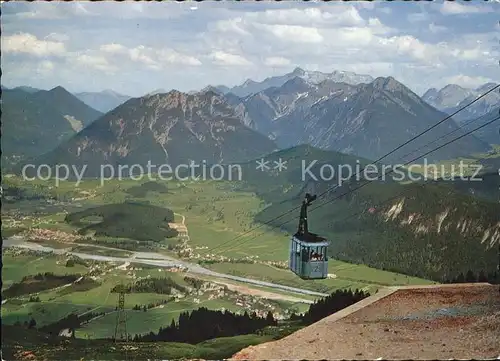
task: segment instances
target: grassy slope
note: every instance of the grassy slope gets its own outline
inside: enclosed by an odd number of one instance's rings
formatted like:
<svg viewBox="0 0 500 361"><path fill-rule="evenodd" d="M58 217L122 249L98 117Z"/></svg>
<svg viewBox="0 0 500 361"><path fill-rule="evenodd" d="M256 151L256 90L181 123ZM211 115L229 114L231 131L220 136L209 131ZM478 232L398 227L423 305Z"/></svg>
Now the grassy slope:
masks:
<svg viewBox="0 0 500 361"><path fill-rule="evenodd" d="M81 359L82 357L90 359L122 360L126 358L139 359L179 359L183 358L192 359L222 359L227 358L243 348L272 340L276 336L268 335L246 335L209 340L195 345L176 343L136 343L130 342L126 351L124 344L114 344L106 341L77 339L73 340L62 338L50 338L34 330L27 330L12 326L2 325L2 352L5 359L12 360L21 360L24 352L32 352L37 359Z"/></svg>
<svg viewBox="0 0 500 361"><path fill-rule="evenodd" d="M159 270L154 267L144 267L140 270L131 271L116 269L114 265L99 263L90 263L86 266L64 267L66 257L47 254L21 254L8 251L3 257L4 264L7 266L3 276L4 282L9 281L6 285L15 281L19 281L23 275L32 274L31 269L22 268L27 264L38 266L34 269L38 271L42 267L57 274L72 274L77 273L86 274L98 264L100 268L96 285L83 291L79 291L71 286L63 289L46 290L38 293L41 302L28 302L29 295L9 300L2 306L2 323L7 324L13 324L17 321L21 322L28 321L33 317L37 322L38 326L46 325L62 318L71 313L81 314L87 312L106 312L104 316L97 318L76 331L77 337L88 338L113 337L113 325L116 319L115 307L117 302L117 295L111 292L112 288L121 283L133 282L132 273L137 277L169 277L179 285L188 286L184 279L184 275ZM158 331L159 327L169 325L172 319L177 319L181 312L195 309L202 306L212 309L219 309L223 308L237 312L243 312L243 307L235 305L235 295L230 293L220 298L211 298L211 293L206 293L201 295L191 294L177 301L172 301L151 309L146 312L131 310L134 305L143 305L151 303L160 303L169 299L170 295L150 293L127 293L125 306L128 326L128 330L131 334L146 333L152 331ZM267 305L256 306L256 310L272 306L278 310L290 307L292 303L285 301L268 301Z"/></svg>
<svg viewBox="0 0 500 361"><path fill-rule="evenodd" d="M168 193L160 186L142 186L135 181L109 182L101 187L97 180L86 180L77 187L72 182L65 182L54 188L47 182L24 183L15 178L7 178L7 183L43 196L54 196L70 203L48 205L44 200L25 201L12 204L6 210L16 210L29 216L20 221L22 227L34 226L69 231L78 230L72 225L64 222L65 212L127 201L141 201L185 215L192 246L209 246L196 251L201 254L215 253L213 248L227 244L214 250L231 257L258 255L260 260L287 260L289 232L295 229L295 213L284 220L293 219L287 232L280 232L265 226L248 234L243 233L256 225L251 218L268 220L271 213L297 206L296 200L302 189L302 183L296 181L298 167L289 167L290 172L263 176L252 169L253 164L246 164L247 182L208 182L168 183ZM330 271L336 275L336 279L308 282L297 279L287 271L261 264L217 263L209 267L219 271L306 288L325 291L342 288L362 288L371 292L383 285L429 283L428 281L358 265L331 260ZM399 237L406 234L398 228L384 228L387 224L364 216L351 222L335 222L358 210L364 210L367 204L389 198L403 187L395 183L365 187L351 199L338 201L333 208L323 207L327 212L316 211L311 218L314 229L330 235L333 243L342 246L342 240L348 239L356 245L368 238L379 246L393 234ZM10 302L2 306L5 324L34 317L42 324L52 322L72 312L84 312L97 308L97 311L113 311L117 298L108 291L127 277L122 273L107 277L101 285L88 291L63 294L56 291L41 292L42 303ZM471 211L473 216L491 218L493 206L466 196L460 197L445 187L429 187L420 194L410 184L407 195L414 196L405 212L414 212L423 210L441 210L446 201L453 205L463 202ZM146 332L167 324L183 310L197 308L194 299L187 299L161 308L143 311L127 311L132 334ZM43 271L65 274L68 270L64 266L44 257L25 256L20 258L4 258L4 282L11 283L25 275ZM77 336L86 337L111 336L109 325L114 323L114 313L109 314L91 322L77 332ZM183 355L201 355L189 347L172 345L165 349L155 345L154 350L164 357L173 357L177 349ZM144 294L133 294L126 297L128 306L162 300L166 295ZM203 306L234 309L229 300L201 300ZM1 231L10 230L20 226L11 222L11 214L7 211ZM351 252L356 258L366 247L349 249L345 243L343 258ZM328 151L311 154L328 161ZM150 272L158 276L157 270L141 270L141 276ZM435 255L429 252L419 256L424 260ZM291 198L295 200L276 204L276 200ZM375 252L361 253L364 256L380 255ZM104 345L100 355L111 351ZM339 158L336 162L353 161L348 158ZM245 234L240 241L233 241L234 237ZM42 213L33 216L34 208ZM300 160L300 150L294 157ZM366 263L373 263L373 259L367 258ZM76 273L78 266L68 272ZM176 223L182 218L176 215ZM257 241L251 239L258 234ZM282 153L275 157L287 156ZM413 235L406 233L410 240ZM274 205L266 208L274 200ZM222 212L222 219L217 217ZM23 267L30 263L30 268Z"/></svg>
<svg viewBox="0 0 500 361"><path fill-rule="evenodd" d="M202 256L215 253L230 257L258 256L260 261L287 261L289 236L268 227L262 227L246 234L253 227L259 225L252 222L252 218L266 206L251 192L234 192L232 188L234 184L211 182L198 183L194 182L180 187L174 183L169 184L169 194L148 192L145 198L140 198L156 206L168 208L185 216L190 238L189 244L194 247L208 247L208 249L198 249L194 251ZM263 265L228 264L227 268L241 275L245 273L257 278L271 280L293 286L299 286L311 289L324 290L325 286L321 282L334 289L350 286L371 287L380 283L407 284L408 280L395 274L396 281L385 282L386 272L359 266L365 271L357 272L358 276L350 280L335 279L326 281L314 282L301 281L285 271L271 269L265 274L260 271ZM88 181L80 185L80 191L90 190L97 195L87 201L92 204L109 201L117 202L129 198L128 187L137 187L137 182L108 183L102 188L94 187L95 182ZM57 190L62 193L75 191L70 184L64 184ZM225 218L215 221L216 216L221 210ZM331 268L332 273L336 273L336 265ZM240 240L233 241L236 236L242 236ZM215 269L226 266L209 266ZM348 264L340 263L348 268Z"/></svg>
<svg viewBox="0 0 500 361"><path fill-rule="evenodd" d="M497 241L494 233L498 226L498 214L500 214L500 205L458 192L448 185L414 184L405 185L373 183L362 188L350 197L336 198L346 192L339 190L328 198L336 201L325 205L315 211L313 206L309 217L314 231L325 235L331 240L330 254L335 258L400 272L420 277L439 280L471 269L476 273L482 270L490 272L496 268L497 257L494 245ZM298 203L288 201L266 208L256 219L263 220L272 219ZM291 222L285 225L291 233L295 228L295 222ZM372 207L376 209L373 215L367 211ZM395 198L390 202L382 203L390 198Z"/></svg>

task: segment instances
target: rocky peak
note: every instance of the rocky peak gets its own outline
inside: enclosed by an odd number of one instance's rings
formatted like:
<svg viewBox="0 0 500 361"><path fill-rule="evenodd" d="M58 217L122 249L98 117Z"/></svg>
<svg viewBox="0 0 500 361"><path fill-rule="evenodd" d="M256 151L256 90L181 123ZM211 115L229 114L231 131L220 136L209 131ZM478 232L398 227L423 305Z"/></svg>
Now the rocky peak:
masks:
<svg viewBox="0 0 500 361"><path fill-rule="evenodd" d="M439 92L436 88L430 88L423 94L422 98L424 99L433 98L437 96L438 96Z"/></svg>
<svg viewBox="0 0 500 361"><path fill-rule="evenodd" d="M305 91L311 88L311 86L307 81L300 77L295 77L289 80L279 88L281 91L286 93L293 92L298 92Z"/></svg>
<svg viewBox="0 0 500 361"><path fill-rule="evenodd" d="M375 79L372 83L373 87L377 89L388 91L401 91L408 90L404 85L399 82L394 78L390 76L385 78L383 77L379 77Z"/></svg>
<svg viewBox="0 0 500 361"><path fill-rule="evenodd" d="M291 74L297 76L301 76L305 75L306 71L299 67L296 67Z"/></svg>
<svg viewBox="0 0 500 361"><path fill-rule="evenodd" d="M47 92L55 96L72 96L72 94L66 90L66 89L61 86L57 86Z"/></svg>
<svg viewBox="0 0 500 361"><path fill-rule="evenodd" d="M199 92L204 93L206 93L211 92L217 94L222 94L224 93L215 87L210 85L208 85ZM194 91L189 94L193 95L197 93L198 92Z"/></svg>
<svg viewBox="0 0 500 361"><path fill-rule="evenodd" d="M476 91L482 94L490 90L496 86L498 85L498 84L491 82L489 83L487 83L477 88Z"/></svg>
<svg viewBox="0 0 500 361"><path fill-rule="evenodd" d="M249 86L256 84L258 83L256 82L251 79L247 79L243 84L244 87Z"/></svg>
<svg viewBox="0 0 500 361"><path fill-rule="evenodd" d="M449 94L457 92L468 93L468 90L463 88L458 85L454 84L450 84L446 86L441 90L441 93L445 94Z"/></svg>

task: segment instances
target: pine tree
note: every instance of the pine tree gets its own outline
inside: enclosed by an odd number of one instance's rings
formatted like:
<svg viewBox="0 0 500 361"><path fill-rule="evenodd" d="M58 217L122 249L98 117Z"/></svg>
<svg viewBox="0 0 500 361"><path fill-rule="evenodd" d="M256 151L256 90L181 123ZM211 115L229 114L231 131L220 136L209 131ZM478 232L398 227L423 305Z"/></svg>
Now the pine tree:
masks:
<svg viewBox="0 0 500 361"><path fill-rule="evenodd" d="M33 328L36 326L36 320L33 318L31 318L30 322L29 320L28 328L32 329Z"/></svg>
<svg viewBox="0 0 500 361"><path fill-rule="evenodd" d="M457 278L456 278L454 283L463 283L465 282L465 278L463 274L464 273L460 273Z"/></svg>
<svg viewBox="0 0 500 361"><path fill-rule="evenodd" d="M274 325L276 324L276 320L275 320L273 315L271 311L268 311L267 315L266 316L266 321L268 325Z"/></svg>
<svg viewBox="0 0 500 361"><path fill-rule="evenodd" d="M488 278L486 276L484 271L482 269L479 273L477 281L481 283L488 282Z"/></svg>
<svg viewBox="0 0 500 361"><path fill-rule="evenodd" d="M466 274L465 278L465 282L469 283L473 283L477 281L477 280L474 274L470 269Z"/></svg>

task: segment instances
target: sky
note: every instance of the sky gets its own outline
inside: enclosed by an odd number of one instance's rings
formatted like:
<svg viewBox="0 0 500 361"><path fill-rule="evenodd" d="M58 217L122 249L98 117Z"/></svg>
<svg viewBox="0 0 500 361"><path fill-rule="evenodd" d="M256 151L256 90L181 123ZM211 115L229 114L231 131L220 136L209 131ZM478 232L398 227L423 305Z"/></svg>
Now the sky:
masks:
<svg viewBox="0 0 500 361"><path fill-rule="evenodd" d="M60 85L73 92L111 90L131 96L139 96L157 89L189 91L203 88L208 85L239 85L249 78L258 81L274 75L282 75L298 67L326 72L341 70L377 76L392 76L419 94L432 87L440 88L450 83L474 88L488 82L500 82L500 0L487 2L478 0L473 2L454 1L384 2L304 2L300 1L274 2L143 2L2 2L2 85L9 87L24 85L47 89Z"/></svg>

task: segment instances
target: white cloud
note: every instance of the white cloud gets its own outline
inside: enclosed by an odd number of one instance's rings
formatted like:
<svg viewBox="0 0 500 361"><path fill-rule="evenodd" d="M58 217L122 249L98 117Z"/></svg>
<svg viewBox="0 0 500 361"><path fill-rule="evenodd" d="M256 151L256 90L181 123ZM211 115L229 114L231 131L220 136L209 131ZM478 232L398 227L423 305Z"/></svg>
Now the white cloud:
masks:
<svg viewBox="0 0 500 361"><path fill-rule="evenodd" d="M108 44L105 44L100 46L100 50L107 53L125 53L127 52L127 48L120 44L112 43Z"/></svg>
<svg viewBox="0 0 500 361"><path fill-rule="evenodd" d="M36 71L39 75L44 76L50 75L52 74L54 69L55 69L55 66L53 62L46 60L44 60L38 64Z"/></svg>
<svg viewBox="0 0 500 361"><path fill-rule="evenodd" d="M74 2L36 2L30 3L29 10L18 11L11 15L20 20L30 20L34 19L47 20L67 19L76 18L84 16L89 17L98 17L128 19L165 19L177 17L187 14L191 11L189 4L179 3L169 4L152 2L146 5L139 2L129 2L125 5L117 2ZM2 7L8 7L13 6L6 2Z"/></svg>
<svg viewBox="0 0 500 361"><path fill-rule="evenodd" d="M442 5L440 9L441 13L447 15L467 14L476 13L487 13L493 10L484 5L482 6L476 6L469 3L466 5L457 2L445 1Z"/></svg>
<svg viewBox="0 0 500 361"><path fill-rule="evenodd" d="M65 16L53 5L55 4L48 3L44 3L48 5L37 9L36 8L31 11L27 11L19 12L13 15L20 21L25 20L45 19L48 20L61 19Z"/></svg>
<svg viewBox="0 0 500 361"><path fill-rule="evenodd" d="M79 2L34 2L29 5L30 10L20 11L14 13L13 16L19 20L56 20L74 17L94 15L88 8L87 5ZM9 8L13 6L8 3L2 6Z"/></svg>
<svg viewBox="0 0 500 361"><path fill-rule="evenodd" d="M369 74L373 76L386 76L390 75L394 73L394 63L390 62L372 62L368 63L364 62L360 63L361 62L353 62L355 63L350 63L343 66L343 70L350 71L360 74Z"/></svg>
<svg viewBox="0 0 500 361"><path fill-rule="evenodd" d="M288 42L303 43L320 43L323 41L323 37L317 28L311 27L300 26L292 25L259 25L260 28L272 34L280 40L284 40Z"/></svg>
<svg viewBox="0 0 500 361"><path fill-rule="evenodd" d="M346 26L356 26L363 25L365 22L355 7L339 4L334 11L327 11L318 7L302 9L278 9L268 10L261 12L250 13L245 16L250 20L264 24L281 25L290 25L323 27Z"/></svg>
<svg viewBox="0 0 500 361"><path fill-rule="evenodd" d="M315 29L338 27L352 27L365 25L366 21L361 17L355 6L337 3L333 12L331 6L312 7L306 8L269 9L264 11L245 13L237 19L229 20L227 19L219 21L216 27L220 28L224 27L229 29L228 22L234 22L233 27L238 21L238 26L232 30L242 33L242 27L248 27L250 26L257 27L264 25L274 26L278 29L282 26L298 29L305 28L317 28Z"/></svg>
<svg viewBox="0 0 500 361"><path fill-rule="evenodd" d="M67 34L57 33L50 33L50 34L44 37L43 40L47 40L59 42L66 42L70 39L68 35Z"/></svg>
<svg viewBox="0 0 500 361"><path fill-rule="evenodd" d="M88 68L93 69L107 73L114 73L118 71L118 67L110 63L105 57L96 55L86 54L76 54L70 61L78 68Z"/></svg>
<svg viewBox="0 0 500 361"><path fill-rule="evenodd" d="M390 29L392 28L386 26L377 18L369 18L367 26L364 28L368 28L373 34L381 34L379 35L393 33L395 29ZM356 30L356 28L353 29Z"/></svg>
<svg viewBox="0 0 500 361"><path fill-rule="evenodd" d="M198 66L202 65L201 61L195 57L183 54L171 49L161 49L156 52L158 57L158 61L161 63L176 64L181 65Z"/></svg>
<svg viewBox="0 0 500 361"><path fill-rule="evenodd" d="M241 35L251 35L248 31L243 28L245 27L244 20L240 17L239 17L231 19L218 21L215 24L214 28L216 31L225 32L230 32L234 34L235 33Z"/></svg>
<svg viewBox="0 0 500 361"><path fill-rule="evenodd" d="M256 80L283 73L293 65L322 71L347 70L379 76L391 75L415 88L437 86L438 82L457 74L473 78L497 76L496 64L500 56L497 32L483 33L483 28L456 17L445 18L439 11L453 14L489 11L495 4L444 4L418 4L411 19L420 21L416 27L409 23L406 11L375 2L366 3L338 2L318 3L291 2L271 3L261 2L252 6L225 2L197 4L199 11L190 11L191 3L122 3L29 3L8 9L9 4L1 5L4 11L2 44L5 81L52 83L57 82L75 84L83 88L116 87L127 93L137 93L144 87L151 88L172 87L189 90L211 84L238 84L249 78ZM179 71L179 66L198 66L197 72ZM176 21L158 21L176 16ZM475 24L482 23L480 14ZM16 69L21 65L29 70ZM118 74L127 78L126 82Z"/></svg>
<svg viewBox="0 0 500 361"><path fill-rule="evenodd" d="M445 78L445 83L450 84L456 84L461 86L465 88L476 88L486 83L495 82L493 79L487 77L481 76L472 77L467 75L461 74Z"/></svg>
<svg viewBox="0 0 500 361"><path fill-rule="evenodd" d="M356 2L355 5L356 6L360 8L362 8L372 10L375 8L375 4L371 1L358 1L360 2Z"/></svg>
<svg viewBox="0 0 500 361"><path fill-rule="evenodd" d="M431 62L435 61L435 57L438 55L435 47L431 45L424 43L412 36L407 35L403 36L395 36L388 39L382 39L382 43L387 46L387 50L391 49L401 55L408 55L415 59L426 62L432 61Z"/></svg>
<svg viewBox="0 0 500 361"><path fill-rule="evenodd" d="M427 20L428 16L426 13L411 13L413 14L409 14L408 17L407 16L409 22L414 23L423 22Z"/></svg>
<svg viewBox="0 0 500 361"><path fill-rule="evenodd" d="M155 60L153 60L152 56L154 51L152 51L141 44L140 46L127 50L129 58L134 62L141 63L151 69L156 70L160 70L161 68L159 63Z"/></svg>
<svg viewBox="0 0 500 361"><path fill-rule="evenodd" d="M328 12L318 8L310 8L308 12L295 9L269 10L247 14L240 14L231 19L223 19L224 23L216 22L214 26L209 26L207 33L203 34L208 46L223 51L249 55L254 58L284 57L296 64L315 64L320 67L338 63L339 69L347 69L355 58L359 62L376 63L375 69L387 71L391 69L388 64L394 62L423 71L431 67L442 69L449 65L451 60L455 63L471 61L485 62L484 55L489 43L479 46L462 38L451 42L430 43L411 35L403 33L382 23L379 18L371 17L359 21L345 22L343 26L324 23L320 21L328 18ZM356 19L357 11L350 5L346 6L342 4L335 16L340 19ZM427 26L432 33L444 32L445 28L432 23ZM429 21L425 12L418 14L422 20ZM229 23L235 31L229 32L220 32L221 29L229 29ZM273 64L276 62L267 60L263 64ZM320 27L312 27L317 23L322 23ZM310 26L298 25L307 23L308 18ZM285 25L286 20L292 25ZM276 23L270 24L272 18ZM355 22L361 25L354 26Z"/></svg>
<svg viewBox="0 0 500 361"><path fill-rule="evenodd" d="M13 35L1 37L2 51L6 53L24 53L40 57L43 57L53 55L64 55L66 51L65 46L62 42L42 40L31 34L25 33L21 33Z"/></svg>
<svg viewBox="0 0 500 361"><path fill-rule="evenodd" d="M203 64L195 57L180 53L172 49L163 48L157 49L142 45L132 48L128 48L123 45L115 43L100 45L99 50L103 53L116 56L124 56L133 62L140 63L152 70L162 70L165 66L170 65L198 66Z"/></svg>
<svg viewBox="0 0 500 361"><path fill-rule="evenodd" d="M208 56L213 59L215 64L221 65L236 66L248 66L252 65L252 63L243 57L239 55L227 53L222 51L214 51Z"/></svg>
<svg viewBox="0 0 500 361"><path fill-rule="evenodd" d="M264 65L274 67L287 66L291 64L291 62L289 59L282 57L269 57L265 59L264 60Z"/></svg>
<svg viewBox="0 0 500 361"><path fill-rule="evenodd" d="M437 25L433 23L432 23L430 24L429 25L429 30L433 33L438 33L443 32L447 30L447 28L443 26Z"/></svg>

